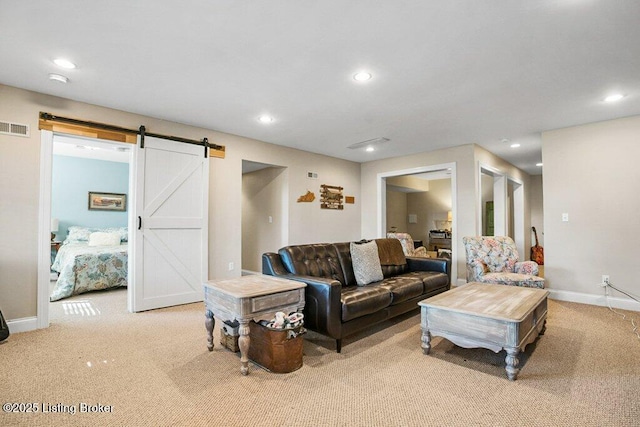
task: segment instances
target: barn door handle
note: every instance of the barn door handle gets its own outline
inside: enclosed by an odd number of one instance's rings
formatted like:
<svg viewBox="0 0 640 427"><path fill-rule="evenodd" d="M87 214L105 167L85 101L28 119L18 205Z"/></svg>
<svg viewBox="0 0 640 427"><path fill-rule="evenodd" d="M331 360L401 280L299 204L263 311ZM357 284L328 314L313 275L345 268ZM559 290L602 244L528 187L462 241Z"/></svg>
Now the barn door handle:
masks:
<svg viewBox="0 0 640 427"><path fill-rule="evenodd" d="M142 225L142 221L141 216L138 216L138 230L140 230Z"/></svg>

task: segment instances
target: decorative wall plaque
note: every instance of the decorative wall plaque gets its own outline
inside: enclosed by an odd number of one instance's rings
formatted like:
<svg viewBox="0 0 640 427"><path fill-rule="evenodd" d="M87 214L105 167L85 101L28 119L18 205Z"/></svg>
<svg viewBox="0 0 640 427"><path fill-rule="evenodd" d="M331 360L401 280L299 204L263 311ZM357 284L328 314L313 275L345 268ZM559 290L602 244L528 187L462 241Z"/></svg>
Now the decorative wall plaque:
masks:
<svg viewBox="0 0 640 427"><path fill-rule="evenodd" d="M343 197L342 193L343 187L327 185L323 184L320 191L321 195L320 202L321 200L321 209L334 209L343 210Z"/></svg>
<svg viewBox="0 0 640 427"><path fill-rule="evenodd" d="M306 191L308 192L304 195L300 196L297 200L297 202L311 202L315 200L315 195L313 192L309 191Z"/></svg>

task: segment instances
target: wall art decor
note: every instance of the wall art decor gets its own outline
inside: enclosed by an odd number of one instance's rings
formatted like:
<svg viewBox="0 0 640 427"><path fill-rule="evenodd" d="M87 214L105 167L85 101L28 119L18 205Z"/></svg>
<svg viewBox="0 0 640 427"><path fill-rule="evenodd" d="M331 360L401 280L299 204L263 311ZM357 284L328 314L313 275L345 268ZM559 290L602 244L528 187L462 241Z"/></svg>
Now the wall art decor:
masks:
<svg viewBox="0 0 640 427"><path fill-rule="evenodd" d="M313 192L309 191L306 191L308 192L304 195L300 196L297 200L298 203L303 202L311 202L315 200L315 195Z"/></svg>
<svg viewBox="0 0 640 427"><path fill-rule="evenodd" d="M321 195L321 209L332 209L343 210L343 197L342 193L343 187L327 185L323 184L320 191Z"/></svg>
<svg viewBox="0 0 640 427"><path fill-rule="evenodd" d="M88 192L88 210L114 211L126 211L126 194L111 193Z"/></svg>

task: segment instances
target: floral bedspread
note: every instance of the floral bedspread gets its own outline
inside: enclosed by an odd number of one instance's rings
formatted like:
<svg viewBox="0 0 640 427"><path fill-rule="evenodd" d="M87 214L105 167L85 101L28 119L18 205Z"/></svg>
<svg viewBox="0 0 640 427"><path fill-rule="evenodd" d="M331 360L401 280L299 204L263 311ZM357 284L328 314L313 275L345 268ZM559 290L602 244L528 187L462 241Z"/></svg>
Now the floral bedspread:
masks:
<svg viewBox="0 0 640 427"><path fill-rule="evenodd" d="M66 243L60 247L51 270L58 271L59 276L55 286L50 296L50 301L56 301L74 295L96 290L102 290L115 287L127 286L127 272L128 268L127 243L116 246L89 246L86 242L81 243Z"/></svg>

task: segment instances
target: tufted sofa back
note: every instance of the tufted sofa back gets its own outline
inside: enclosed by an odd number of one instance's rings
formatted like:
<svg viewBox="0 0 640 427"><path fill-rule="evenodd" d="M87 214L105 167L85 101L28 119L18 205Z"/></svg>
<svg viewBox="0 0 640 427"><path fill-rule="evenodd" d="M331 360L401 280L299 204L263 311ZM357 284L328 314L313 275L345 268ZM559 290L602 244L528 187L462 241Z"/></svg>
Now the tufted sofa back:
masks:
<svg viewBox="0 0 640 427"><path fill-rule="evenodd" d="M350 242L342 242L340 243L326 243L288 246L280 249L278 253L285 268L292 274L328 278L339 281L344 286L356 286L350 249ZM381 262L382 271L385 278L405 273L408 269L401 244L397 239L376 239L379 249L383 245L387 249L386 256L382 255ZM396 262L385 262L385 258L389 258L389 251Z"/></svg>
<svg viewBox="0 0 640 427"><path fill-rule="evenodd" d="M287 270L293 274L327 278L337 280L344 285L348 284L340 261L336 246L332 244L325 243L321 244L312 244L289 246L282 248L278 251L283 264ZM351 269L351 275L353 275L352 267Z"/></svg>

